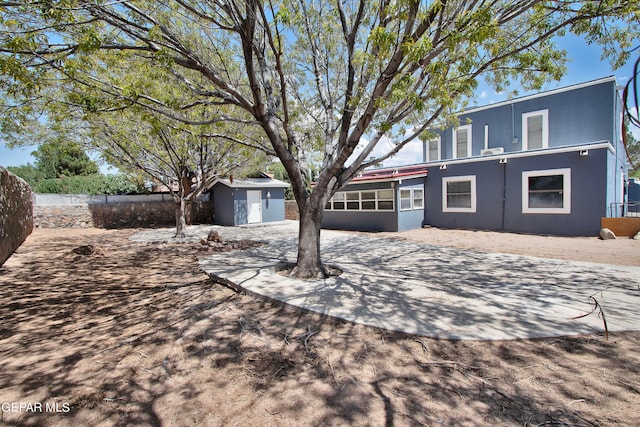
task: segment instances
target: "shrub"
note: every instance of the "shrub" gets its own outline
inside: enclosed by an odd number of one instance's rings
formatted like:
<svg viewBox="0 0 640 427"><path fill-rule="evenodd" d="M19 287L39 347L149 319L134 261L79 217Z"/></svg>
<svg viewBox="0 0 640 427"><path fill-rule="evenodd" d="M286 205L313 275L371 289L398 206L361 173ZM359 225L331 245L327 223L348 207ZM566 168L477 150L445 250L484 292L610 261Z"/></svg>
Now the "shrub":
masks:
<svg viewBox="0 0 640 427"><path fill-rule="evenodd" d="M87 194L91 195L106 194L119 194L135 192L144 192L145 190L142 184L132 179L125 175L113 175L91 174L93 175L65 177L54 179L46 179L39 182L33 186L34 192L39 193L70 194Z"/></svg>

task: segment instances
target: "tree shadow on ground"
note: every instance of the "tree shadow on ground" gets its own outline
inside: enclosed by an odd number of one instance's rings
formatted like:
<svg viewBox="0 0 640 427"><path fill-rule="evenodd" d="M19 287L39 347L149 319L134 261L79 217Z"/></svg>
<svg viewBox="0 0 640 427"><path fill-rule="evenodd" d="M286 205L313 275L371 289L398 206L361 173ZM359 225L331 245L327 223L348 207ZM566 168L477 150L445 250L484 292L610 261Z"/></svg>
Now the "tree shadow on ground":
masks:
<svg viewBox="0 0 640 427"><path fill-rule="evenodd" d="M512 341L466 342L424 338L380 330L272 304L262 299L239 294L212 282L197 267L197 253L187 245L151 245L128 242L124 231L112 231L97 235L77 235L71 238L32 236L0 272L0 292L4 303L0 309L0 402L69 402L70 413L1 413L5 425L230 425L515 425L640 423L636 410L640 400L640 376L637 350L640 338L638 333L616 334L607 342L599 336ZM81 244L93 244L97 250L90 255L76 255L71 250ZM229 260L238 253L225 253Z"/></svg>

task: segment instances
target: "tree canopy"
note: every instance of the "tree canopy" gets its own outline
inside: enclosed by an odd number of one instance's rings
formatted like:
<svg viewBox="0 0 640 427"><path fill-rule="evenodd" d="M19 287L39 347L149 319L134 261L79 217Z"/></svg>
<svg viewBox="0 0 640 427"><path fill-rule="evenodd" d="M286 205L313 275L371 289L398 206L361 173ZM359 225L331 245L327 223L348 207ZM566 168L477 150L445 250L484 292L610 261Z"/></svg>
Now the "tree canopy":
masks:
<svg viewBox="0 0 640 427"><path fill-rule="evenodd" d="M42 180L76 176L86 176L98 173L98 165L92 160L89 157L81 146L71 141L59 141L55 142L47 142L39 145L37 149L31 153L35 160L34 166L30 164L14 167L8 167L12 172L24 179L33 187Z"/></svg>
<svg viewBox="0 0 640 427"><path fill-rule="evenodd" d="M43 173L45 178L58 178L65 176L89 175L98 173L98 165L92 160L89 157L81 146L71 141L60 141L41 144L32 154L35 159L35 167Z"/></svg>
<svg viewBox="0 0 640 427"><path fill-rule="evenodd" d="M318 245L324 203L363 168L392 156L409 142L452 117L483 76L499 90L515 79L534 90L550 79L558 79L565 70L566 53L555 48L552 36L570 31L603 46L603 52L616 66L627 61L634 36L640 32L638 3L620 0L585 1L499 0L313 0L201 0L96 2L76 0L47 1L1 2L0 53L1 88L6 95L6 108L16 111L2 126L8 131L16 129L10 124L28 120L43 107L53 111L51 89L63 87L68 94L61 104L73 104L91 112L107 112L137 106L189 125L241 124L261 130L238 141L277 155L287 171L301 215L297 275L308 277L324 274ZM308 150L322 152L322 165L312 191L306 190ZM378 158L369 159L374 148L384 137L392 140L395 146ZM123 77L122 70L135 65L140 71L138 78ZM170 89L164 94L154 94L154 87L160 79ZM176 102L176 93L188 93L189 102ZM205 106L206 112L196 117L192 112Z"/></svg>

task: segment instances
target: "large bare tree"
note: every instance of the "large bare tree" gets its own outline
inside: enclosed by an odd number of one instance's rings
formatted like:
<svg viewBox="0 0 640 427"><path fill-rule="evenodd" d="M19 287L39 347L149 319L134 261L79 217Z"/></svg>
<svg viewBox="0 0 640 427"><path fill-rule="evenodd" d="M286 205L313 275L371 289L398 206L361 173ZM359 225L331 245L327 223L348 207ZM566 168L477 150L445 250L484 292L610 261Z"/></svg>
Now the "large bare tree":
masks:
<svg viewBox="0 0 640 427"><path fill-rule="evenodd" d="M250 144L276 153L288 173L300 213L299 249L295 274L300 277L317 277L325 274L320 255L320 229L324 206L331 196L363 168L384 160L452 114L477 86L478 77L484 76L499 89L516 78L529 88L539 88L544 82L562 76L566 54L554 47L553 36L569 30L603 47L616 64L625 63L634 35L639 33L638 2L623 1L459 0L227 0L93 1L65 0L57 1L0 2L2 11L0 59L4 92L12 96L14 108L37 94L40 88L60 79L73 83L76 91L88 93L82 100L89 107L108 99L112 110L135 104L184 123L201 124L228 121L258 127L265 137ZM91 59L104 52L147 68L149 79L121 82L94 72L90 64L109 69L111 61ZM174 89L189 93L193 101L186 105L174 105L161 97L148 95L157 68L169 72ZM311 191L306 191L306 153L311 150L323 152L322 166ZM187 112L196 104L222 108L219 114L196 120ZM386 136L396 145L380 157L369 159L376 145Z"/></svg>

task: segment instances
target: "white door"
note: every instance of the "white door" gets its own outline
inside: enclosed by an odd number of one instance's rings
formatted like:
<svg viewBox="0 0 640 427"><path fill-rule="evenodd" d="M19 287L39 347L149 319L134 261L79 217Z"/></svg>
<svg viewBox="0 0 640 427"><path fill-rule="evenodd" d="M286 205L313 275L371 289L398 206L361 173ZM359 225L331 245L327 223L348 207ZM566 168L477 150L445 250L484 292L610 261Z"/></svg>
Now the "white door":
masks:
<svg viewBox="0 0 640 427"><path fill-rule="evenodd" d="M248 214L247 223L258 223L262 222L261 201L261 191L251 190L247 190L247 198Z"/></svg>

